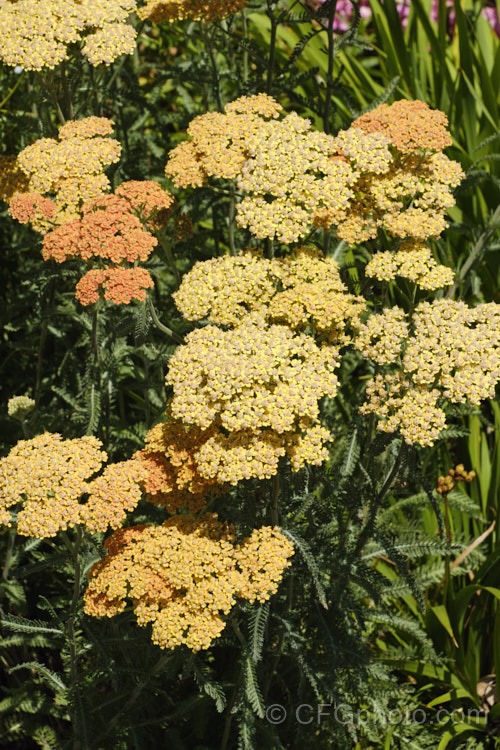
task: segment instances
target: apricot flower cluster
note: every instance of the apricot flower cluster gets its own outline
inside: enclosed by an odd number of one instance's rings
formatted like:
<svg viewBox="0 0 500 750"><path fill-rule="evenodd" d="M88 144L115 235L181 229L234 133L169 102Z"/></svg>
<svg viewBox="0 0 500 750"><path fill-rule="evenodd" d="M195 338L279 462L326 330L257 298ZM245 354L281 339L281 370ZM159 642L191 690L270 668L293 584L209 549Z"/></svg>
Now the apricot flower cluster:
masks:
<svg viewBox="0 0 500 750"><path fill-rule="evenodd" d="M380 364L394 364L399 357L401 372L394 374L378 374L368 383L366 403L360 408L362 413L376 413L380 419L378 429L389 432L399 429L407 442L431 445L446 425L443 402L462 403L466 401L476 406L484 399L494 397L496 384L500 381L500 305L488 302L471 309L464 302L442 299L418 304L411 320L413 333L406 339L404 349L399 349L409 328L403 312L396 307L371 317L360 329L359 339L355 344L365 356Z"/></svg>
<svg viewBox="0 0 500 750"><path fill-rule="evenodd" d="M220 522L215 514L206 514L197 519L189 516L173 516L160 526L135 526L116 532L105 541L106 556L93 566L84 599L86 613L95 616L112 616L124 609L130 599L139 625L152 624L152 640L162 648L171 649L184 644L195 652L209 647L225 628L225 619L238 597L253 601L265 602L275 592L293 553L293 545L277 528L265 527L253 531L251 535L238 544L234 527Z"/></svg>
<svg viewBox="0 0 500 750"><path fill-rule="evenodd" d="M145 441L145 447L134 455L135 459L141 463L142 485L148 501L165 508L169 513L175 513L181 510L187 510L191 513L196 513L206 504L208 493L217 494L224 490L224 486L214 480L208 479L201 474L198 467L196 457L199 450L217 431L212 427L205 431L195 426L188 426L172 417L169 404L163 421L148 431Z"/></svg>
<svg viewBox="0 0 500 750"><path fill-rule="evenodd" d="M63 439L59 434L45 433L32 439L19 441L6 457L0 459L0 524L10 526L12 522L10 509L17 509L17 530L19 534L43 539L54 536L60 531L79 524L84 525L90 532L105 531L109 528L114 529L121 525L127 513L135 507L141 498L140 482L143 474L140 464L132 460L106 466L101 476L93 478L108 458L98 438L87 436L74 439Z"/></svg>
<svg viewBox="0 0 500 750"><path fill-rule="evenodd" d="M239 12L245 7L247 0L147 0L146 4L137 10L137 15L143 20L147 20L158 24L165 21L183 20L187 19L202 20L208 23L217 19L221 19Z"/></svg>
<svg viewBox="0 0 500 750"><path fill-rule="evenodd" d="M82 53L92 65L109 64L122 54L130 54L134 51L136 33L132 26L126 22L129 15L136 7L136 0L108 0L104 3L99 0L7 0L2 0L0 18L0 32L2 36L2 44L0 48L0 60L9 66L20 66L26 70L52 69L68 57L68 45L80 42Z"/></svg>

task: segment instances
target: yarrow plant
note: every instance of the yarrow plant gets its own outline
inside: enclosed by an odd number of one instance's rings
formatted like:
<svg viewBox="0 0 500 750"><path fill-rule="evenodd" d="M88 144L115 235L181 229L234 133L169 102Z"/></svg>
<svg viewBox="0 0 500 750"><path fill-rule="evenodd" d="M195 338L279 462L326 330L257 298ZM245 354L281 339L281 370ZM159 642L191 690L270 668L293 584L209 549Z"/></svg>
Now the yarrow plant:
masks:
<svg viewBox="0 0 500 750"><path fill-rule="evenodd" d="M491 195L459 197L492 175L496 160L483 157L498 134L470 147L476 117L481 135L486 118L477 100L464 117L467 145L456 126L466 85L477 93L479 57L495 70L495 35L468 57L463 34L472 18L456 5L462 66L456 82L444 56L429 86L417 79L426 60L408 66L401 45L418 35L416 8L404 37L384 30L410 3L378 4L372 33L388 39L383 65L376 45L363 45L354 28L339 37L347 5L334 0L311 12L298 3L203 0L0 0L4 37L0 198L4 203L3 340L9 346L1 371L10 373L4 414L5 448L0 464L0 541L5 552L0 583L1 625L14 633L2 653L10 693L0 710L10 712L0 742L89 750L104 747L310 748L379 748L388 743L387 726L315 725L294 721L295 708L344 701L377 707L421 699L417 684L403 683L405 637L448 680L423 628L437 619L459 650L459 630L445 613L464 559L472 572L481 556L480 544L495 530L481 528L490 511L500 413L492 400L500 379L500 306L479 282L481 274L496 278L494 233L497 212L483 234L468 222L468 208L491 204ZM477 576L466 604L467 628L490 593ZM479 706L473 687L481 671L463 664L466 699ZM486 465L478 492L463 452ZM399 723L389 735L399 747L415 737ZM358 74L372 91L351 91L343 82ZM384 70L400 66L409 80L387 82ZM421 585L418 565L434 555L436 564ZM275 725L273 707L283 706L290 716ZM419 526L427 499L436 513L425 513L426 530ZM491 104L495 95L483 74L480 78ZM467 259L455 249L473 238ZM438 702L426 682L426 708ZM440 747L445 750L446 728L438 723ZM445 41L442 2L438 42ZM455 527L449 515L455 507L461 515ZM390 604L404 589L403 605ZM477 11L481 33L490 31ZM399 677L393 674L395 642Z"/></svg>

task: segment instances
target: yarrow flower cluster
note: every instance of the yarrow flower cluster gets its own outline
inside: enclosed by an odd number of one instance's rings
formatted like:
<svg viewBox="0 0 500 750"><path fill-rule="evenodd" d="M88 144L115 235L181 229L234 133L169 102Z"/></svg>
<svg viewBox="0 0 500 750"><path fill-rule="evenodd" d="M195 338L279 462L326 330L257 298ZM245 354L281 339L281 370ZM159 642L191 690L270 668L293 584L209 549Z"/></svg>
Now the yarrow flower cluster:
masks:
<svg viewBox="0 0 500 750"><path fill-rule="evenodd" d="M107 457L99 440L90 436L74 439L63 439L59 434L45 433L32 439L19 441L6 457L0 459L0 523L8 526L12 525L11 509L17 509L17 530L19 534L43 539L54 536L60 531L79 524L83 525L92 532L118 528L122 523L127 513L135 507L141 498L140 482L143 474L139 463L133 460L107 466L99 477L92 478L101 468Z"/></svg>
<svg viewBox="0 0 500 750"><path fill-rule="evenodd" d="M76 285L76 298L84 305L97 302L100 296L116 304L128 304L133 300L145 300L147 289L153 286L153 281L147 269L128 265L147 260L158 243L155 233L163 231L172 214L175 198L154 181L128 181L121 184L113 194L107 194L110 184L103 170L104 166L118 160L120 153L120 143L107 137L113 124L105 118L91 117L80 121L70 121L60 128L59 139L41 139L22 151L17 162L29 179L28 192L14 194L9 205L11 215L23 223L31 222L36 229L45 233L43 241L43 258L61 263L69 258L79 258L85 261L109 261L111 266L90 269Z"/></svg>
<svg viewBox="0 0 500 750"><path fill-rule="evenodd" d="M224 256L197 263L184 277L178 290L173 296L176 306L187 320L206 320L218 326L236 326L251 312L257 312L269 322L286 324L289 328L301 330L310 327L333 343L347 343L350 339L347 329L349 322L355 327L366 307L365 299L350 294L340 277L338 265L333 259L324 257L316 248L298 248L294 254L285 258L265 259L260 252L248 251L236 257Z"/></svg>
<svg viewBox="0 0 500 750"><path fill-rule="evenodd" d="M365 272L368 277L375 278L380 281L392 281L398 276L405 278L414 283L422 289L433 291L452 284L454 279L453 269L436 263L432 256L431 250L425 243L417 241L408 241L402 243L395 253L388 251L375 253L365 268Z"/></svg>
<svg viewBox="0 0 500 750"><path fill-rule="evenodd" d="M248 156L246 145L247 138L259 129L268 118L277 118L282 108L273 98L266 94L259 94L253 96L243 97L225 106L225 113L209 112L194 118L187 129L190 140L183 141L170 152L165 172L167 176L171 177L176 187L200 186L206 182L209 177L232 179L236 178Z"/></svg>
<svg viewBox="0 0 500 750"><path fill-rule="evenodd" d="M165 21L183 20L187 19L202 20L208 23L218 19L221 19L239 12L245 7L247 0L147 0L146 4L138 9L136 14L143 20L147 20L158 24Z"/></svg>
<svg viewBox="0 0 500 750"><path fill-rule="evenodd" d="M104 3L99 0L6 0L0 0L0 28L2 35L2 44L0 48L0 60L11 66L19 66L26 70L52 69L68 57L68 45L80 43L82 53L92 65L109 64L122 54L130 54L134 51L136 34L134 28L125 21L136 6L135 0L108 0Z"/></svg>
<svg viewBox="0 0 500 750"><path fill-rule="evenodd" d="M500 305L488 302L471 309L464 302L442 299L418 304L411 320L413 333L407 338L408 324L402 311L394 307L378 315L372 315L360 330L360 336L355 345L363 355L382 365L395 363L400 357L400 372L395 374L378 374L368 383L366 403L360 409L361 413L376 413L380 420L377 429L389 432L400 430L406 442L431 446L447 422L443 406L445 400L454 403L468 402L476 407L484 399L494 397L496 384L500 381ZM406 337L404 348L399 350L399 345Z"/></svg>
<svg viewBox="0 0 500 750"><path fill-rule="evenodd" d="M399 101L390 106L384 104L355 120L350 128L334 137L312 129L310 121L292 113L280 118L280 107L269 96L242 97L226 107L226 113L209 113L195 119L187 130L193 140L183 142L171 152L166 170L177 186L201 186L210 177L234 179L244 196L237 206L236 222L260 239L276 239L285 243L296 242L314 227L335 228L338 236L352 245L373 238L381 228L393 237L421 240L439 235L447 225L443 214L455 203L451 190L460 183L463 174L459 164L448 159L441 150L451 144L446 117L442 112L432 110L422 101ZM256 107L258 98L266 107Z"/></svg>
<svg viewBox="0 0 500 750"><path fill-rule="evenodd" d="M239 597L252 601L264 602L275 592L293 553L293 545L277 528L267 527L254 530L251 536L238 543L234 528L218 520L216 514L207 514L197 519L189 516L173 516L160 526L135 526L116 532L105 541L106 556L93 566L84 599L86 613L95 616L112 616L124 609L129 599L132 603L139 625L152 624L152 640L162 648L172 649L183 644L195 652L209 647L225 628L225 618Z"/></svg>
<svg viewBox="0 0 500 750"><path fill-rule="evenodd" d="M276 473L279 457L285 454L289 443L293 444L296 469L308 459L299 460L299 438L316 425L319 416L318 399L336 394L338 381L334 371L338 365L338 349L331 345L318 346L306 333L295 333L285 325L268 324L258 313L251 313L236 328L225 331L211 324L187 335L185 344L177 349L171 360L166 382L173 387L174 394L171 405L173 417L207 430L212 424L219 428L219 434L209 438L197 454L198 469L203 476L232 484L250 476L269 477ZM327 455L323 445L320 453L314 457L313 463L322 463ZM323 436L327 441L330 437L325 429Z"/></svg>
<svg viewBox="0 0 500 750"><path fill-rule="evenodd" d="M173 418L168 404L164 422L159 423L148 432L145 441L145 447L134 455L134 459L140 461L143 475L142 486L148 501L165 508L171 514L184 509L194 514L206 505L208 493L217 494L225 490L225 486L212 479L208 479L200 473L196 458L198 451L216 432L214 426L204 430L196 426L188 426Z"/></svg>
<svg viewBox="0 0 500 750"><path fill-rule="evenodd" d="M54 226L79 218L82 204L92 200L109 190L110 184L103 169L119 160L121 149L119 142L109 137L114 124L108 118L90 117L79 121L70 121L59 129L59 139L41 138L26 148L17 156L17 165L28 180L28 188L14 196L9 205L10 213L21 222L30 221L36 230L44 232Z"/></svg>

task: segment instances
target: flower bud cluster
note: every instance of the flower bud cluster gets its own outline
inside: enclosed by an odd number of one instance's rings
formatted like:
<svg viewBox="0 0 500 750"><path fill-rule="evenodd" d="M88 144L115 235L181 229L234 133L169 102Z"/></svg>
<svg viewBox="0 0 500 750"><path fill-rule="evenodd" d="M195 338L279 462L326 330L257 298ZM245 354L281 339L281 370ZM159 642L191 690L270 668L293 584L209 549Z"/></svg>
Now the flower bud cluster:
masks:
<svg viewBox="0 0 500 750"><path fill-rule="evenodd" d="M469 483L475 478L476 474L473 470L466 472L463 464L459 464L449 470L447 475L438 477L436 492L446 498L449 493L462 481Z"/></svg>
<svg viewBox="0 0 500 750"><path fill-rule="evenodd" d="M130 54L135 50L135 29L126 22L129 15L137 6L134 0L86 0L3 0L1 7L0 28L2 43L0 50L0 60L9 66L20 66L26 70L52 69L68 57L68 46L80 42L82 53L92 65L109 64L122 54Z"/></svg>
<svg viewBox="0 0 500 750"><path fill-rule="evenodd" d="M183 644L195 652L209 647L225 628L225 619L238 597L253 601L265 602L275 592L293 553L293 545L277 528L265 527L253 531L252 535L237 544L234 527L220 522L215 514L206 514L196 519L189 516L173 516L160 526L137 526L119 530L105 541L106 556L94 565L89 575L90 581L84 597L86 614L97 616L112 616L125 608L127 600L131 600L139 625L152 624L152 640L162 648L174 648Z"/></svg>

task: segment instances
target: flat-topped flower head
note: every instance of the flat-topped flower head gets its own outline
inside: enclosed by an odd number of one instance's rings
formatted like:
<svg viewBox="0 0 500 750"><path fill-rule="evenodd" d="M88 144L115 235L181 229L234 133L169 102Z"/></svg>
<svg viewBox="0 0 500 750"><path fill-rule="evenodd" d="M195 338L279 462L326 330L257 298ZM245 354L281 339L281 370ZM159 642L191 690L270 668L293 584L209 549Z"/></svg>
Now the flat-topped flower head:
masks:
<svg viewBox="0 0 500 750"><path fill-rule="evenodd" d="M391 144L402 153L407 154L424 150L439 151L451 145L451 138L447 130L448 122L446 115L438 110L433 110L423 101L400 100L390 105L382 104L371 111L362 115L352 123L352 127L360 129L368 133L381 133L387 136Z"/></svg>
<svg viewBox="0 0 500 750"><path fill-rule="evenodd" d="M113 266L103 269L91 269L80 279L75 288L75 297L84 306L95 303L102 297L106 300L116 304L130 304L133 300L144 301L146 297L146 289L153 287L154 283L149 271L143 268L137 267L128 268L120 266Z"/></svg>
<svg viewBox="0 0 500 750"><path fill-rule="evenodd" d="M189 516L174 516L159 526L137 526L115 532L105 543L106 556L94 565L89 575L90 579L84 598L86 614L97 616L112 616L125 608L127 601L131 601L139 625L152 624L152 640L162 648L174 648L183 644L195 652L209 647L226 626L226 618L238 597L253 601L265 602L275 592L293 553L293 545L277 528L262 527L238 544L234 527L220 522L215 514L206 514L196 519Z"/></svg>
<svg viewBox="0 0 500 750"><path fill-rule="evenodd" d="M273 98L266 94L259 94L241 98L225 106L225 113L209 112L194 118L191 122L187 131L192 140L182 142L170 152L168 162L165 171L167 176L172 178L176 187L200 186L210 177L229 179L237 177L248 155L246 145L248 137L257 131L267 119L277 117L281 111L281 107Z"/></svg>
<svg viewBox="0 0 500 750"><path fill-rule="evenodd" d="M13 155L8 156L0 155L0 200L4 202L9 203L13 196L17 193L27 192L28 187L28 181L26 176L19 166L17 161L17 157Z"/></svg>
<svg viewBox="0 0 500 750"><path fill-rule="evenodd" d="M68 45L82 43L81 51L91 65L109 64L122 54L130 54L135 50L135 29L126 22L129 15L136 7L136 0L108 0L104 3L99 0L24 0L1 0L0 31L2 35L2 44L0 48L0 60L9 66L19 66L26 70L52 69L68 57Z"/></svg>
<svg viewBox="0 0 500 750"><path fill-rule="evenodd" d="M433 257L430 249L425 243L417 241L407 241L402 243L395 253L388 251L375 253L365 268L365 272L368 277L375 278L381 281L391 281L398 276L405 278L414 283L422 289L433 291L452 284L454 279L454 273L452 269L446 266L437 264Z"/></svg>

